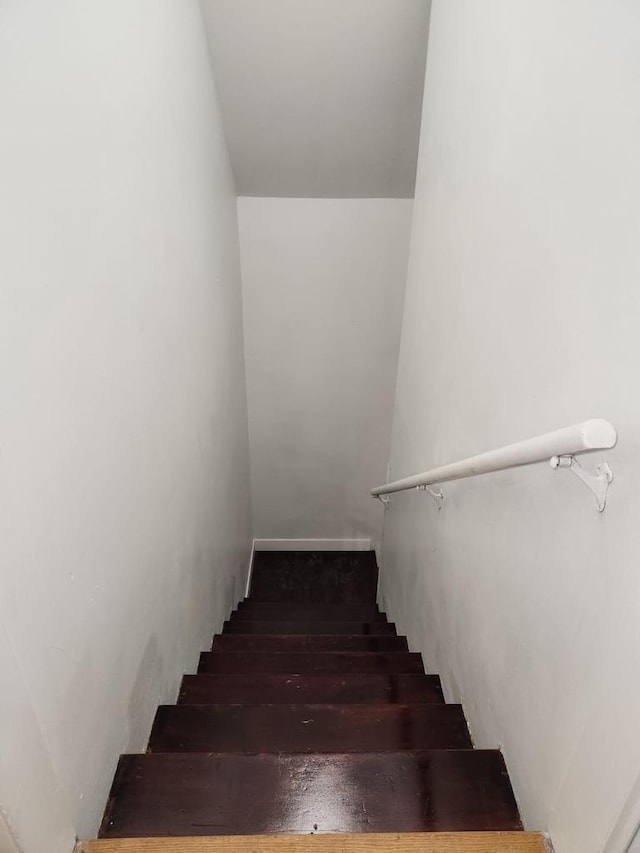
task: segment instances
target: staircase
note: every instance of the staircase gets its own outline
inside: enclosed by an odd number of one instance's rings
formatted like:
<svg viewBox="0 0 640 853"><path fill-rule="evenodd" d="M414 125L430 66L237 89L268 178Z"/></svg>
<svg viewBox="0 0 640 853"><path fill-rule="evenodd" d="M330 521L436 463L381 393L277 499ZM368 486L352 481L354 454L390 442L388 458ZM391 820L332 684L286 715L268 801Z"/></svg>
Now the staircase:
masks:
<svg viewBox="0 0 640 853"><path fill-rule="evenodd" d="M408 651L407 641L376 607L377 569L373 552L258 552L254 564L250 597L240 603L209 651L202 654L197 675L185 675L177 704L158 708L146 754L121 756L98 839L81 844L84 853L203 853L216 851L364 853L437 853L540 853L548 848L539 833L524 833L504 763L499 750L474 750L460 705L445 704L438 676L424 674L421 656Z"/></svg>

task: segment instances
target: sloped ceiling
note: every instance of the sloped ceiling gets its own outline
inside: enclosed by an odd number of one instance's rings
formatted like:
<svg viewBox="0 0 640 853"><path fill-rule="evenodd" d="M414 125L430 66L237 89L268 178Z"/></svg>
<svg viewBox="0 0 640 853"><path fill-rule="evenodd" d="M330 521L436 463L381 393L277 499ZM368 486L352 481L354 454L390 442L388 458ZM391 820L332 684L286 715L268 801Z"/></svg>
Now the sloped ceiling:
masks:
<svg viewBox="0 0 640 853"><path fill-rule="evenodd" d="M429 0L202 0L214 70L239 195L294 197L413 197L428 33Z"/></svg>

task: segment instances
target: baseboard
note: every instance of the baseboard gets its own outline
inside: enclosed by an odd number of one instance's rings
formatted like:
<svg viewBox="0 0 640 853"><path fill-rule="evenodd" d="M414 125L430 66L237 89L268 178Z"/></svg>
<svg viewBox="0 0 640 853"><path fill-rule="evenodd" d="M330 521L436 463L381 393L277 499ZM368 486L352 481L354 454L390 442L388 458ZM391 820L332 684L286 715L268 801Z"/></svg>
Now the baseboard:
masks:
<svg viewBox="0 0 640 853"><path fill-rule="evenodd" d="M245 598L249 597L252 575L254 555L256 548L256 541L257 540L253 539L249 558L249 565L248 569L246 586L245 591Z"/></svg>
<svg viewBox="0 0 640 853"><path fill-rule="evenodd" d="M361 539L254 539L254 551L371 551L371 541L368 537Z"/></svg>

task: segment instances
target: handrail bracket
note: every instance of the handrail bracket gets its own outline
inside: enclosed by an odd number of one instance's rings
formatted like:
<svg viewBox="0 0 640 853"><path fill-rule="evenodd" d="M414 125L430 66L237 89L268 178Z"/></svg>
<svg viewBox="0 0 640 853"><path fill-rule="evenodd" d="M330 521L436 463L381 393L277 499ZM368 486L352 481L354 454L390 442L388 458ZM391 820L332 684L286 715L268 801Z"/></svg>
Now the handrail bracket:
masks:
<svg viewBox="0 0 640 853"><path fill-rule="evenodd" d="M613 479L613 473L608 463L597 464L595 475L585 469L573 454L567 455L553 456L550 460L550 464L553 469L562 469L569 470L589 488L596 498L596 507L599 512L604 512L609 487Z"/></svg>
<svg viewBox="0 0 640 853"><path fill-rule="evenodd" d="M419 485L415 488L420 491L424 491L428 492L435 501L438 506L438 509L440 509L445 496L442 490L436 491L432 489L427 485Z"/></svg>

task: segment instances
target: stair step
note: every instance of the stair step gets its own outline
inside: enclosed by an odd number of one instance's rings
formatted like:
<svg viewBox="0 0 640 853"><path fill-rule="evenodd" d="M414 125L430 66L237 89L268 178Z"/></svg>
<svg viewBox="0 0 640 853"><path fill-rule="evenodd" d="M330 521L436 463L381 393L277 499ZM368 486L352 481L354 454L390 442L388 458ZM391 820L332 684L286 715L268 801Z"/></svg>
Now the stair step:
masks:
<svg viewBox="0 0 640 853"><path fill-rule="evenodd" d="M484 830L518 830L522 827L502 757L498 751L450 750L426 750L372 754L292 755L164 754L124 755L120 760L99 836L104 837L141 837L146 836L334 832L376 832Z"/></svg>
<svg viewBox="0 0 640 853"><path fill-rule="evenodd" d="M214 637L213 650L244 651L289 651L293 652L344 651L364 651L377 652L408 651L407 638L395 636L337 635L262 635L240 634L221 634Z"/></svg>
<svg viewBox="0 0 640 853"><path fill-rule="evenodd" d="M280 705L200 705L159 706L149 741L148 752L303 753L363 752L414 749L470 749L472 745L461 705L430 704L420 705Z"/></svg>
<svg viewBox="0 0 640 853"><path fill-rule="evenodd" d="M322 605L270 603L257 603L247 601L239 603L233 615L234 618L247 618L257 621L275 620L280 621L296 621L300 620L319 621L359 621L363 622L382 621L387 621L386 614L381 612L376 605Z"/></svg>
<svg viewBox="0 0 640 853"><path fill-rule="evenodd" d="M299 610L311 609L328 609L332 608L351 609L355 610L362 609L372 609L379 612L379 607L376 599L363 602L338 602L297 601L295 602L275 599L267 600L260 599L252 595L249 595L238 602L238 607L253 606L265 608L276 608L284 606L292 606Z"/></svg>
<svg viewBox="0 0 640 853"><path fill-rule="evenodd" d="M378 571L374 552L321 552L293 552L259 551L254 554L250 594L252 600L284 602L289 601L347 604L375 604L376 600Z"/></svg>
<svg viewBox="0 0 640 853"><path fill-rule="evenodd" d="M373 704L444 703L440 680L437 675L387 674L301 675L256 673L257 674L184 675L178 701L182 704L215 704L219 703L258 704L327 703L334 704Z"/></svg>
<svg viewBox="0 0 640 853"><path fill-rule="evenodd" d="M81 842L77 853L552 853L542 833L509 831L505 832L452 832L379 834L375 833L284 835L195 837L189 838L101 839Z"/></svg>
<svg viewBox="0 0 640 853"><path fill-rule="evenodd" d="M302 621L280 621L262 620L250 621L240 620L236 621L225 621L223 629L224 633L273 634L318 634L325 635L329 634L354 635L396 635L396 628L394 623L382 622L344 622L332 621L324 622L316 621L309 623Z"/></svg>
<svg viewBox="0 0 640 853"><path fill-rule="evenodd" d="M279 610L277 614L261 613L243 610L234 610L229 617L229 622L299 622L313 632L315 623L361 621L356 617L341 619L337 616L315 610L307 614L296 611ZM387 617L385 613L377 613L368 618L364 616L362 621L367 621L374 625L387 624Z"/></svg>
<svg viewBox="0 0 640 853"><path fill-rule="evenodd" d="M201 653L198 673L295 673L326 674L349 673L424 673L421 654L402 652L377 653L371 652L223 652L213 651Z"/></svg>

